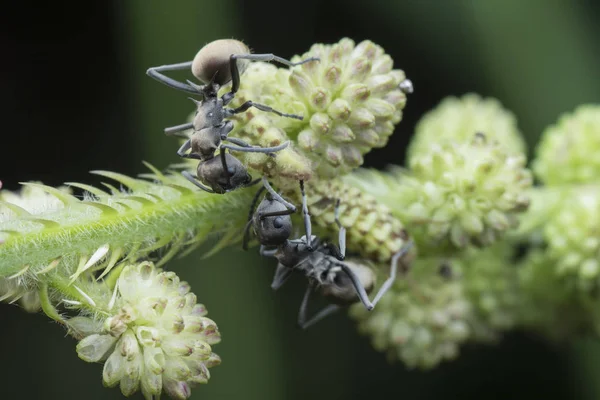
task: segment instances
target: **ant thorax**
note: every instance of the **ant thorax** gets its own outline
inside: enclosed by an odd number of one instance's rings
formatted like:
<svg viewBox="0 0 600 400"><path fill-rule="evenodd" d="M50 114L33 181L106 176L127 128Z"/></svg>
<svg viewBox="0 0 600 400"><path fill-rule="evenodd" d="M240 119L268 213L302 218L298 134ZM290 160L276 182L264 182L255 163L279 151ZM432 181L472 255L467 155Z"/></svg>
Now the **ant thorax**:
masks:
<svg viewBox="0 0 600 400"><path fill-rule="evenodd" d="M211 126L194 132L190 138L191 144L191 152L200 155L203 161L215 157L215 153L221 144L223 137L226 137L229 132L233 129L233 123L230 121L226 121L222 124L217 126Z"/></svg>
<svg viewBox="0 0 600 400"><path fill-rule="evenodd" d="M214 126L218 126L222 124L225 117L223 101L220 97L205 97L203 101L196 103L198 107L193 122L193 127L195 131L200 131L206 128Z"/></svg>

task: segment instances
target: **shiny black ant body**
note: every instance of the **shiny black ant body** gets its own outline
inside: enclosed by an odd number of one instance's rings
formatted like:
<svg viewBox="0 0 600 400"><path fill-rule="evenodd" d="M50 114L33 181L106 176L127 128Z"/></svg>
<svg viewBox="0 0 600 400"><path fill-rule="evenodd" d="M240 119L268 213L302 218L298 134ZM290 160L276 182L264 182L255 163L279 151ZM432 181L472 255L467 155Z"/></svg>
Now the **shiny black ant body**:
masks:
<svg viewBox="0 0 600 400"><path fill-rule="evenodd" d="M307 277L309 283L299 310L298 324L303 330L343 307L360 300L367 310L372 310L396 279L398 260L406 254L412 246L412 241L408 243L391 258L390 277L383 283L372 302L367 295L373 290L376 278L372 269L366 265L351 261L345 261L346 243L346 231L339 219L339 200L335 205L335 222L339 228L338 245L325 242L310 234L310 217L306 208L305 195L303 190L303 209L306 209L305 222L306 235L298 239L289 239L292 232L292 222L290 216L296 209L272 189L267 180L263 177L263 187L258 192L253 203L244 235L244 248L247 249L250 229L254 231L261 245L260 255L277 258L278 264L271 287L275 290L279 289L295 271ZM313 290L318 291L332 302L307 320L308 300ZM258 198L265 188L268 192L255 211L253 210Z"/></svg>
<svg viewBox="0 0 600 400"><path fill-rule="evenodd" d="M277 61L289 66L296 66L319 58L310 58L294 63L272 54L250 54L249 48L240 41L225 39L214 41L204 46L197 54L193 61L150 68L147 72L149 76L170 87L189 93L202 96L202 101L193 100L197 106L197 111L193 122L164 129L167 135L178 135L182 131L193 129L194 133L180 148L176 153L182 157L200 160L195 177L187 171L182 172L184 176L199 188L211 193L225 193L240 187L252 185L252 178L240 161L225 151L259 152L271 155L286 148L289 142L273 147L264 148L251 146L240 139L227 137L233 128L233 123L227 119L252 107L284 117L293 118L302 120L302 116L283 113L265 105L249 101L236 108L225 108L234 98L240 86L240 75L249 61ZM205 85L197 85L192 82L183 83L164 75L165 71L189 69ZM219 88L232 81L231 90L219 98L218 94ZM239 71L238 60L246 61ZM214 156L219 149L220 159ZM224 140L234 145L222 144Z"/></svg>

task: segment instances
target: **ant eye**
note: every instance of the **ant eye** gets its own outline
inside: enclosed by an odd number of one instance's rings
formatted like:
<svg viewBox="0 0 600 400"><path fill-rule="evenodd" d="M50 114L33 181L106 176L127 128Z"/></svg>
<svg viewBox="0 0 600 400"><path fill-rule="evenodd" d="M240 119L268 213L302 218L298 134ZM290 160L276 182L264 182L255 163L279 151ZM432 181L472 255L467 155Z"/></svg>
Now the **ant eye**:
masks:
<svg viewBox="0 0 600 400"><path fill-rule="evenodd" d="M273 227L277 229L279 229L283 227L283 223L281 217L276 217L273 221Z"/></svg>

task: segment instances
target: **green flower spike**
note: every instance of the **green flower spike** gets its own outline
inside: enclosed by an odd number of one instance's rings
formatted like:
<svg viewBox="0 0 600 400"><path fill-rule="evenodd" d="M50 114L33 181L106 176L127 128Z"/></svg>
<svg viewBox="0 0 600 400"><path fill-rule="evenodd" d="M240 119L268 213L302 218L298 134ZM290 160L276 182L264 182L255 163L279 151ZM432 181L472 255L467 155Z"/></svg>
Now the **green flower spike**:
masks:
<svg viewBox="0 0 600 400"><path fill-rule="evenodd" d="M556 210L555 214L551 216L543 228L543 236L548 246L546 250L555 274L567 281L567 287L588 293L595 292L600 288L600 187L594 186L588 186L571 190L569 199L564 201L565 206Z"/></svg>
<svg viewBox="0 0 600 400"><path fill-rule="evenodd" d="M107 304L96 304L96 315L89 317L76 317L67 321L73 335L81 339L77 346L77 351L80 358L88 362L104 361L103 384L109 387L119 385L123 394L128 397L140 389L146 399L158 398L162 392L175 399L188 399L191 395L191 387L196 384L207 383L210 377L209 368L220 364L220 357L212 352L212 346L220 341L220 335L215 322L206 317L206 308L197 301L188 284L182 281L172 272L164 272L154 267L152 263L145 262L124 267L116 283L114 292Z"/></svg>
<svg viewBox="0 0 600 400"><path fill-rule="evenodd" d="M46 274L60 268L61 275L70 277L73 282L85 277L95 276L98 270L103 276L125 259L129 261L152 257L159 267L184 250L190 251L204 242L210 234L224 233L215 250L239 240L245 223L245 212L239 212L250 203L254 191L241 189L223 196L213 195L200 191L177 172L163 173L153 169L153 173L145 175L152 180L133 178L113 172L97 171L99 175L115 180L128 190L120 190L107 183L110 193L88 185L73 183L69 185L85 190L84 198L80 199L53 187L29 183L26 187L37 187L45 200L51 198L54 204L60 204L58 209L44 208L34 215L16 204L6 201L0 203L0 211L6 216L0 225L0 277L18 277L27 282L44 281Z"/></svg>
<svg viewBox="0 0 600 400"><path fill-rule="evenodd" d="M261 154L238 154L241 161L271 177L310 177L314 171L320 178L331 177L346 173L363 163L363 156L373 148L383 147L394 130L394 126L401 120L404 107L409 86L403 71L393 68L393 61L381 47L369 41L364 41L356 45L351 39L343 39L335 45L316 44L302 56L293 57L292 62L309 57L319 57L321 62L310 62L291 69L256 62L251 64L245 72L241 81L241 87L232 106L237 106L248 100L260 102L283 112L299 114L305 118L301 121L285 118L251 109L235 118L235 127L231 134L255 145L272 146L289 139L295 140L295 146L279 153L275 159ZM276 182L280 186L285 186L287 182Z"/></svg>
<svg viewBox="0 0 600 400"><path fill-rule="evenodd" d="M476 134L470 143L458 144L432 145L430 152L411 159L410 167L416 180L415 187L412 198L405 200L407 221L426 221L426 232L433 243L447 239L455 246L461 248L469 244L482 245L489 245L497 240L506 231L517 226L517 215L527 209L529 204L527 190L532 184L531 172L525 168L526 158L522 153L509 154L496 142L488 140L484 134Z"/></svg>
<svg viewBox="0 0 600 400"><path fill-rule="evenodd" d="M64 208L63 204L58 198L47 193L38 186L34 186L28 185L23 187L19 193L4 190L0 192L0 224L14 219L19 215L28 215L32 216L43 213L55 211ZM4 278L0 278L0 301L5 301L10 303L19 302L25 311L34 313L40 310L40 300L37 289L37 282L27 275L27 269L24 269ZM56 189L66 195L70 193L70 189L66 187L60 187ZM1 232L0 235L0 246L3 241ZM2 184L0 181L0 189ZM4 237L8 234L4 233Z"/></svg>
<svg viewBox="0 0 600 400"><path fill-rule="evenodd" d="M419 258L412 265L406 277L400 277L372 311L366 311L361 304L351 306L350 315L359 322L359 331L370 336L375 350L385 351L392 360L399 359L410 368L431 369L444 360L452 360L458 356L460 345L473 335L469 324L473 311L465 292L458 267L447 270L446 260L438 258ZM378 281L385 279L382 268Z"/></svg>
<svg viewBox="0 0 600 400"><path fill-rule="evenodd" d="M562 116L556 124L546 129L537 148L537 156L533 164L533 169L537 177L547 185L554 185L597 182L600 178L600 159L598 155L600 148L600 105L582 105L573 112Z"/></svg>
<svg viewBox="0 0 600 400"><path fill-rule="evenodd" d="M476 94L466 94L460 98L452 97L447 97L435 108L424 115L417 124L415 134L408 149L408 159L411 163L413 158L420 157L424 154L429 153L432 144L462 143L469 142L475 132L483 132L491 140L496 141L506 148L509 153L526 153L526 144L517 126L516 119L511 112L502 107L498 100L491 98L483 98Z"/></svg>

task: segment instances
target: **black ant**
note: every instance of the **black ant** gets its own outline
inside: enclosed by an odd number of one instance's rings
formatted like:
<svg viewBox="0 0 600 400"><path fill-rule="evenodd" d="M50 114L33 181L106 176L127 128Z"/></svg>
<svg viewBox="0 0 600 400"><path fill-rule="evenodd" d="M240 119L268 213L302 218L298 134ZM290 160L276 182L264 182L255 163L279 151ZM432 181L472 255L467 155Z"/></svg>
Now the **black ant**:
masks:
<svg viewBox="0 0 600 400"><path fill-rule="evenodd" d="M406 254L413 245L410 241L392 257L389 277L383 284L371 302L368 297L375 284L375 274L371 268L362 264L345 260L346 244L346 231L339 219L339 199L335 207L335 222L339 229L338 246L319 240L316 236L310 235L310 218L307 211L305 215L305 227L307 234L298 239L289 240L292 230L292 222L289 215L295 211L295 207L289 203L273 190L265 177L263 177L263 187L258 191L252 206L244 236L244 249L247 249L250 228L252 227L261 244L260 255L274 257L279 261L271 287L275 290L279 289L295 271L308 278L309 283L299 310L298 325L305 329L338 310L343 306L349 305L359 300L368 310L372 310L396 279L398 260ZM332 303L327 306L307 320L308 299L313 290L317 290ZM265 188L268 192L257 208L256 213L252 211L260 195ZM305 208L305 196L303 191L303 208Z"/></svg>
<svg viewBox="0 0 600 400"><path fill-rule="evenodd" d="M229 138L228 135L233 128L233 123L226 119L254 107L262 111L275 113L280 116L302 120L302 116L280 112L268 106L250 101L246 102L237 108L225 108L234 98L240 86L240 70L237 60L276 61L289 66L300 65L310 61L318 61L318 58L309 58L296 63L271 54L251 54L247 46L238 40L224 39L214 41L206 45L198 52L193 61L150 68L146 74L170 87L202 97L202 101L193 100L197 106L197 111L193 122L164 129L167 135L177 135L181 132L190 129L195 131L176 153L183 157L201 160L197 170L197 178L185 170L183 175L201 189L211 193L223 193L252 184L252 179L241 162L224 151L262 152L274 156L275 152L285 149L289 143L267 148L254 147L237 138ZM191 68L193 75L205 84L201 86L189 81L183 83L163 75L162 72L187 69ZM219 88L231 81L231 90L222 96L218 96ZM215 150L220 150L220 161L215 156ZM221 144L222 140L235 145ZM207 183L210 188L203 185L200 181ZM246 68L243 64L241 72Z"/></svg>

